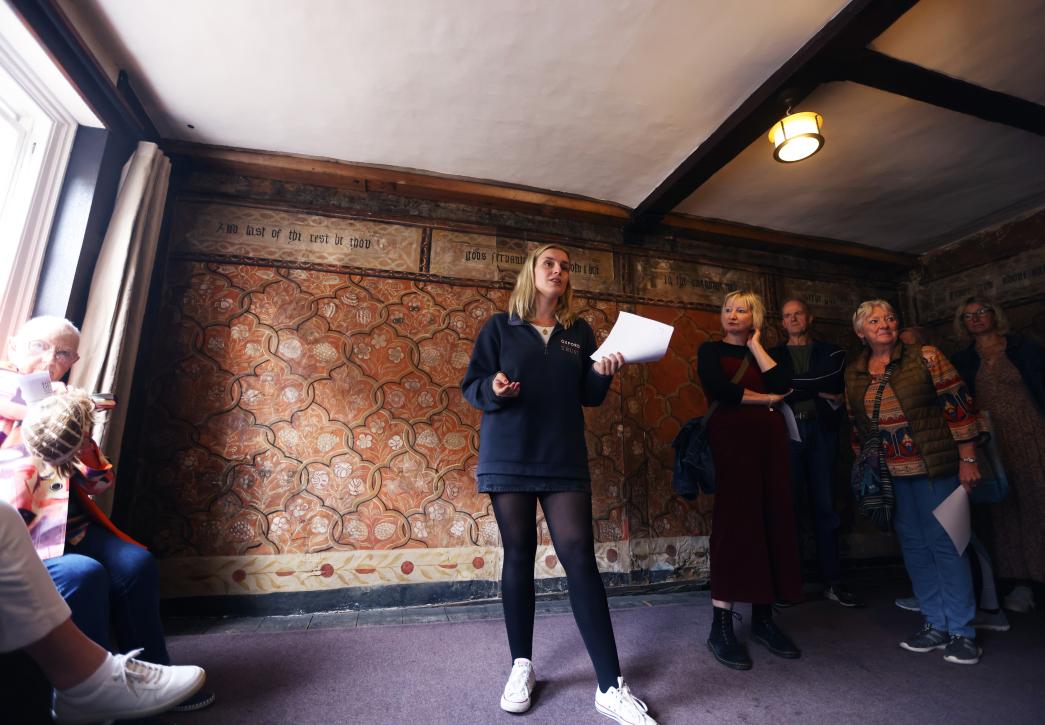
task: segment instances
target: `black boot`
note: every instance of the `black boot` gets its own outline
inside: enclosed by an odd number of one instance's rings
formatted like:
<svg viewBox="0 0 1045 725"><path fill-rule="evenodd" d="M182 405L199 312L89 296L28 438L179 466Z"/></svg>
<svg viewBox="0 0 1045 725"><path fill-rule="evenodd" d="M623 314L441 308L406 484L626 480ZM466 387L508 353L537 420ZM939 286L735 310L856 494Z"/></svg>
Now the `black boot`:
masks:
<svg viewBox="0 0 1045 725"><path fill-rule="evenodd" d="M773 622L772 606L767 604L753 604L752 612L751 638L763 645L774 654L783 658L794 659L801 657L801 652L791 639Z"/></svg>
<svg viewBox="0 0 1045 725"><path fill-rule="evenodd" d="M739 670L746 670L752 668L752 663L744 645L736 639L733 629L733 618L740 620L740 615L728 609L713 607L713 622L711 632L706 644L717 661L728 667Z"/></svg>

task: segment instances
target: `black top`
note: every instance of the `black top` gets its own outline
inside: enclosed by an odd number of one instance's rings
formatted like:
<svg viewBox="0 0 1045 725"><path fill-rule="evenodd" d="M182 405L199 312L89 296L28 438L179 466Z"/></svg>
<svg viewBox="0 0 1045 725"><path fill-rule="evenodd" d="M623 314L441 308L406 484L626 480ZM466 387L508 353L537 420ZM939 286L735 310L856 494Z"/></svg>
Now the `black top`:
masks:
<svg viewBox="0 0 1045 725"><path fill-rule="evenodd" d="M818 340L813 340L808 369L800 373L795 372L791 385L794 391L786 401L792 405L805 401L812 401L815 406L819 423L823 429L836 429L844 417L844 405L834 408L824 399L819 396L820 392L839 394L844 391L844 373L846 361L846 355L843 349L834 344ZM790 347L786 344L773 347L769 352L772 357L778 361L791 359Z"/></svg>
<svg viewBox="0 0 1045 725"><path fill-rule="evenodd" d="M729 405L740 405L743 397L744 386L730 382L733 375L725 373L720 360L726 357L742 359L750 353L745 345L734 345L721 341L710 341L702 344L698 350L697 371L707 399ZM767 387L767 392L782 394L787 392L791 386L792 373L789 355L787 360L777 360L777 365L769 370L761 373ZM750 364L758 366L753 359Z"/></svg>

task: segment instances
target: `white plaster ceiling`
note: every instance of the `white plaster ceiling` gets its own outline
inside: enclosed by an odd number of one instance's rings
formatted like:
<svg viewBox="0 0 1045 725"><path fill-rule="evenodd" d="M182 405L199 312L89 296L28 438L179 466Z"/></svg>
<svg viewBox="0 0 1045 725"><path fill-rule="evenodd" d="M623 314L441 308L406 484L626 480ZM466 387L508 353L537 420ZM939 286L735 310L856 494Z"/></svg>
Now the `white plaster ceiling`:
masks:
<svg viewBox="0 0 1045 725"><path fill-rule="evenodd" d="M636 206L765 81L847 4L845 0L735 0L729 3L707 0L403 0L391 3L361 0L76 0L76 19L92 37L104 38L115 64L128 69L162 135L174 139L383 165L528 186ZM1045 200L1045 148L1041 137L850 84L821 85L800 107L824 114L827 143L821 154L795 165L772 162L770 143L761 138L680 205L678 211L789 232L842 239L896 250L919 251ZM1045 29L1045 0L922 0L871 46L883 53L1035 101L1045 102L1045 56L1038 51Z"/></svg>
<svg viewBox="0 0 1045 725"><path fill-rule="evenodd" d="M753 91L846 4L846 0L797 0L784 5L766 0L734 0L728 4L709 0L419 0L392 2L361 0L93 0L96 17L112 31L161 132L170 138L411 168L544 188L635 206L718 126Z"/></svg>

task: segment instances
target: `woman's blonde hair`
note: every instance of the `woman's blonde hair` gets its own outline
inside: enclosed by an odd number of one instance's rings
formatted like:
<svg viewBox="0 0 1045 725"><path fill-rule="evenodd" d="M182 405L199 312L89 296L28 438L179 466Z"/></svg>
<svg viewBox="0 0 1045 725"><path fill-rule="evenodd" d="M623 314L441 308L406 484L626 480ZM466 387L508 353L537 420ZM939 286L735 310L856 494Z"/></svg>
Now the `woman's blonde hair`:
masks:
<svg viewBox="0 0 1045 725"><path fill-rule="evenodd" d="M760 330L763 328L765 320L765 307L763 302L758 294L752 291L746 290L736 290L726 294L721 306L722 310L732 301L738 300L749 308L752 314L753 327Z"/></svg>
<svg viewBox="0 0 1045 725"><path fill-rule="evenodd" d="M542 254L551 249L561 251L569 257L569 252L557 244L544 244L529 252L517 276L514 288L508 302L508 312L524 320L531 320L535 312L535 304L537 293L535 281L535 266ZM566 287L558 299L555 310L555 316L559 323L568 329L577 317L577 312L574 307L572 283L567 281Z"/></svg>
<svg viewBox="0 0 1045 725"><path fill-rule="evenodd" d="M853 328L859 338L863 325L875 308L882 308L886 310L889 315L897 316L896 310L889 301L881 299L873 299L864 301L860 304L854 313L852 318Z"/></svg>
<svg viewBox="0 0 1045 725"><path fill-rule="evenodd" d="M90 438L95 418L95 406L88 394L80 389L70 387L29 406L21 426L23 442L28 452L48 464L63 477L70 477L75 470L79 452Z"/></svg>
<svg viewBox="0 0 1045 725"><path fill-rule="evenodd" d="M971 339L962 317L965 307L976 302L982 306L990 308L994 315L997 333L1004 335L1010 331L1010 325L1008 319L1001 307L992 300L984 296L976 295L967 298L957 306L953 323L953 329L958 341L965 344Z"/></svg>

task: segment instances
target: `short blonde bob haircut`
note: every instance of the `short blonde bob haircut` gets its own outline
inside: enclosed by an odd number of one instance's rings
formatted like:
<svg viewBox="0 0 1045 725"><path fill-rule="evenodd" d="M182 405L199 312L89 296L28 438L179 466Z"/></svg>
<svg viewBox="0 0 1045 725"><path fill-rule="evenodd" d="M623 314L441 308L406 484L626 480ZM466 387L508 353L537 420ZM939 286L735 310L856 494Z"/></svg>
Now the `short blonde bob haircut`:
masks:
<svg viewBox="0 0 1045 725"><path fill-rule="evenodd" d="M965 343L969 342L970 336L962 318L965 308L969 305L975 303L983 307L988 307L993 312L997 332L1003 335L1009 332L1010 326L1008 319L1001 307L992 300L984 296L976 295L967 298L957 306L953 323L953 330L958 341Z"/></svg>
<svg viewBox="0 0 1045 725"><path fill-rule="evenodd" d="M859 338L863 325L875 308L882 308L890 315L897 316L896 310L888 301L881 299L873 299L862 302L854 313L852 318L853 328Z"/></svg>
<svg viewBox="0 0 1045 725"><path fill-rule="evenodd" d="M737 290L727 293L722 304L722 310L731 303L738 302L748 307L752 315L753 328L761 330L763 328L765 320L765 306L760 296L755 292L748 290Z"/></svg>
<svg viewBox="0 0 1045 725"><path fill-rule="evenodd" d="M531 321L535 313L535 305L537 293L535 282L535 267L542 254L551 249L561 251L569 257L569 252L559 245L553 244L544 244L531 251L527 256L517 276L514 288L508 302L508 312L524 320ZM574 305L572 283L568 280L565 289L558 299L555 310L555 316L559 323L568 329L578 316Z"/></svg>

